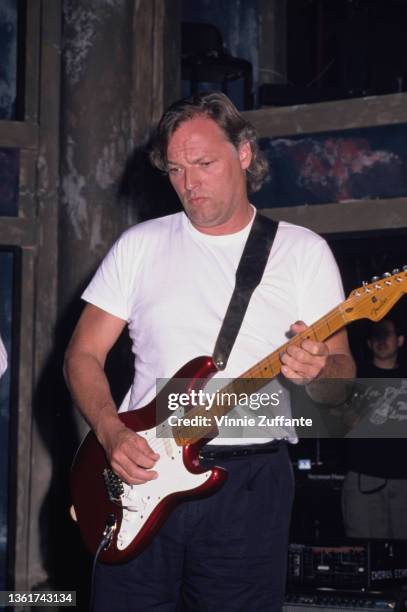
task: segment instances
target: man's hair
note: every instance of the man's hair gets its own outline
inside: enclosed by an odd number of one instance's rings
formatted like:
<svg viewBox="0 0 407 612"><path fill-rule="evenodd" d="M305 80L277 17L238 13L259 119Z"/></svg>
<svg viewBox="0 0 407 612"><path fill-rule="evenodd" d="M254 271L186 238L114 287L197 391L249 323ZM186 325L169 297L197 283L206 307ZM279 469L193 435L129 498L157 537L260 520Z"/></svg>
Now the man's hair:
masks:
<svg viewBox="0 0 407 612"><path fill-rule="evenodd" d="M249 122L245 120L227 96L219 92L202 94L182 99L172 104L164 113L158 125L152 147L150 151L150 160L154 166L163 172L167 172L167 149L170 138L181 124L198 116L208 117L214 121L223 131L229 141L233 144L236 149L245 142L250 142L252 153L252 159L246 175L248 192L254 193L260 189L268 173L268 162L263 152L259 149L256 130Z"/></svg>

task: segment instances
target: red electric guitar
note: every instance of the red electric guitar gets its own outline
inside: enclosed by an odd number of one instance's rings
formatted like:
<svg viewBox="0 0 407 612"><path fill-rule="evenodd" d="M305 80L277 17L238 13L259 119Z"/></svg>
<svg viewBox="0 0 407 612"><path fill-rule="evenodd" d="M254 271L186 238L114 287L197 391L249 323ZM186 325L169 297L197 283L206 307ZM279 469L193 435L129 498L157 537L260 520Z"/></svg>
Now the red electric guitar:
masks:
<svg viewBox="0 0 407 612"><path fill-rule="evenodd" d="M222 404L212 406L209 412L203 406L189 408L187 417L201 424L192 427L182 424L170 425L168 419L174 412L157 410L158 404L168 406L168 394L178 388L182 380L184 394L202 389L217 369L211 357L197 357L181 368L151 403L144 408L123 413L119 416L124 424L145 438L153 449L159 449L160 457L154 468L160 474L157 479L141 485L130 486L120 480L110 468L103 449L92 432L87 435L76 454L71 471L71 484L73 504L72 513L78 523L87 548L93 554L100 548L100 560L106 563L122 563L137 555L150 541L175 505L185 500L211 495L219 489L227 477L227 472L221 468L203 469L199 461L199 451L205 442L217 434L213 419L229 412L234 407ZM351 322L364 317L378 322L407 290L407 265L402 272L394 271L353 291L346 300L312 325L248 370L220 391L230 393L255 392L265 384L264 379L271 379L279 374L281 366L279 355L284 352L289 344L298 344L305 338L323 341Z"/></svg>

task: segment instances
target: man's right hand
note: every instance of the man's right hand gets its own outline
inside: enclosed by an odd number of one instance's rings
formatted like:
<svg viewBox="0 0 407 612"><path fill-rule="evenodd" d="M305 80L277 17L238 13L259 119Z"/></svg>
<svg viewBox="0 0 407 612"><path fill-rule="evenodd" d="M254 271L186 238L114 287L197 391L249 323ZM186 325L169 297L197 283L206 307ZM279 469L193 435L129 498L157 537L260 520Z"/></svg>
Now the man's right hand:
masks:
<svg viewBox="0 0 407 612"><path fill-rule="evenodd" d="M109 428L109 432L101 436L101 442L106 452L109 463L114 472L125 482L130 485L137 484L142 484L158 477L158 473L152 469L156 463L160 456L152 450L145 439L121 423Z"/></svg>
<svg viewBox="0 0 407 612"><path fill-rule="evenodd" d="M126 322L91 304L87 304L77 325L66 352L64 367L65 378L74 400L105 450L109 463L116 474L128 484L141 484L157 478L157 472L152 469L159 457L149 446L146 440L125 426L117 415L117 411L104 370L107 355L123 330Z"/></svg>

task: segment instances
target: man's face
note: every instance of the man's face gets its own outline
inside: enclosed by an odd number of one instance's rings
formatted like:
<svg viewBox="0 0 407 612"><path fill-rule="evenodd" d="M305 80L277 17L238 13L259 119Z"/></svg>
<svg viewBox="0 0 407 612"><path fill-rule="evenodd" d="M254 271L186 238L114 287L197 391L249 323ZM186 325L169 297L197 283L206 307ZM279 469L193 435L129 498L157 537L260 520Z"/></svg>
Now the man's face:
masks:
<svg viewBox="0 0 407 612"><path fill-rule="evenodd" d="M231 233L240 229L249 221L251 214L247 198L245 171L251 163L251 148L249 143L243 143L238 150L228 141L223 131L212 119L202 116L198 116L182 123L170 138L167 150L168 170L170 181L181 201L186 213L195 227L204 232L214 234Z"/></svg>
<svg viewBox="0 0 407 612"><path fill-rule="evenodd" d="M368 345L375 358L380 359L388 359L397 356L398 351L404 341L404 336L400 335L398 336L393 322L388 320L389 321L384 321L378 324L374 334L368 339Z"/></svg>

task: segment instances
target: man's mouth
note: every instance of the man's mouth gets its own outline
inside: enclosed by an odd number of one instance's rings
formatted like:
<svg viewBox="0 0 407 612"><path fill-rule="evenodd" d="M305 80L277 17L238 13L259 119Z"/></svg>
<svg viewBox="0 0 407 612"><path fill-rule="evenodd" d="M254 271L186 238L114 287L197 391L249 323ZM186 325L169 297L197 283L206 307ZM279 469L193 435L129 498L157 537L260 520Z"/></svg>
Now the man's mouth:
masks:
<svg viewBox="0 0 407 612"><path fill-rule="evenodd" d="M204 202L207 198L203 196L193 196L195 197L190 197L186 200L189 204L198 205Z"/></svg>

